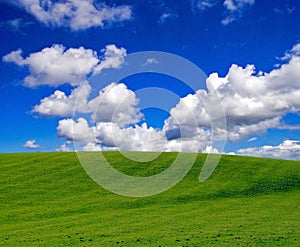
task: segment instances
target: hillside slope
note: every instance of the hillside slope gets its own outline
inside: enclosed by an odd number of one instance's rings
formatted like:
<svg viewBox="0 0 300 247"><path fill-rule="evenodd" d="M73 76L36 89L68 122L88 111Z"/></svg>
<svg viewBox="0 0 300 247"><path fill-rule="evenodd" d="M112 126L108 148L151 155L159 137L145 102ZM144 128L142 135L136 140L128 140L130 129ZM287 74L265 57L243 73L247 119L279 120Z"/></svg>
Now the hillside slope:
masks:
<svg viewBox="0 0 300 247"><path fill-rule="evenodd" d="M75 153L29 153L25 154L0 154L0 186L1 216L0 245L5 246L240 246L300 246L300 162L235 156L223 156L219 165L212 176L202 184L197 181L205 155L199 154L196 162L189 174L173 188L161 194L144 198L131 198L112 194L99 186L85 173L79 162ZM152 162L142 163L129 162L116 152L104 154L115 168L129 175L140 176L147 176L158 173L165 169L176 156L176 153L165 153Z"/></svg>

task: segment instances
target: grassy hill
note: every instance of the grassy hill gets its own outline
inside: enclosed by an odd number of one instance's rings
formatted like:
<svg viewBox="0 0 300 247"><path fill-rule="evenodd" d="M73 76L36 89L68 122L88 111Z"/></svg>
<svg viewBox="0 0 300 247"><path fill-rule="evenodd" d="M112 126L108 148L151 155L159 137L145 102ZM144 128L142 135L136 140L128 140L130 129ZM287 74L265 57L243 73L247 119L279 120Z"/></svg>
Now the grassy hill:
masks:
<svg viewBox="0 0 300 247"><path fill-rule="evenodd" d="M235 156L223 156L219 165L211 177L202 184L197 181L205 155L199 154L196 162L189 174L173 188L163 193L154 196L142 198L131 198L112 194L99 186L85 173L79 162L75 153L29 153L25 154L0 154L0 226L0 246L7 246L300 246L300 162ZM112 162L115 168L127 174L137 176L149 176L164 170L176 156L176 153L165 153L152 162L140 163L127 162L118 152L105 153L106 158Z"/></svg>

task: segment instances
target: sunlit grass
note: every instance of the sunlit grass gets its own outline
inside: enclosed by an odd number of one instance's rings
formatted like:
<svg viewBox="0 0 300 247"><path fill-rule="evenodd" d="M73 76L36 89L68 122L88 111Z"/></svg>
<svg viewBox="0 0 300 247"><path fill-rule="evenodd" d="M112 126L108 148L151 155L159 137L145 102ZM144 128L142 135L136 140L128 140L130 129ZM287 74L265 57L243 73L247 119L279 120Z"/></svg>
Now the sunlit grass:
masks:
<svg viewBox="0 0 300 247"><path fill-rule="evenodd" d="M92 181L82 168L75 153L36 153L32 154L0 154L1 189L0 193L1 209L0 245L5 246L157 246L285 246L299 246L300 238L300 162L233 156L223 156L219 165L211 177L202 184L197 181L206 154L199 154L196 162L189 174L173 188L161 194L144 198L132 198L119 196L108 192ZM129 175L140 176L149 176L158 173L167 168L177 155L176 153L164 153L153 161L142 163L128 161L118 153L112 152L104 154L115 168Z"/></svg>

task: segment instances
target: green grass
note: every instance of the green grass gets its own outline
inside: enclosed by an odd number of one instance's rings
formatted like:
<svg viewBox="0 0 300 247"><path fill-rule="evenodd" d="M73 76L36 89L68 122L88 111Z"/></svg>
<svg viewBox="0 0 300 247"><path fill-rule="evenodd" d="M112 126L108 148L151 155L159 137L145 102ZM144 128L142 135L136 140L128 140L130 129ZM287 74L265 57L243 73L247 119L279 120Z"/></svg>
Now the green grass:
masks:
<svg viewBox="0 0 300 247"><path fill-rule="evenodd" d="M300 246L300 162L235 156L223 156L219 165L211 177L202 184L197 181L205 156L200 153L194 166L187 176L173 188L161 194L144 198L130 198L113 194L103 189L89 178L81 166L75 153L30 153L26 154L0 154L0 213L0 246L7 246L205 246ZM130 175L139 176L147 176L158 173L167 168L170 163L176 157L176 153L165 153L152 162L139 163L126 161L119 153L105 153L106 158L111 161L116 169Z"/></svg>

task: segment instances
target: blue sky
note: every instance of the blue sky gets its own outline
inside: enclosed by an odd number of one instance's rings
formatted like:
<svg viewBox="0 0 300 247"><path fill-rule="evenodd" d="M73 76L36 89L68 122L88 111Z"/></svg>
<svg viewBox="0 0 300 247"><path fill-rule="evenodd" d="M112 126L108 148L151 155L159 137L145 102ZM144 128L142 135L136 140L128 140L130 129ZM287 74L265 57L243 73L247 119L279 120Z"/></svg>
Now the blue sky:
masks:
<svg viewBox="0 0 300 247"><path fill-rule="evenodd" d="M88 78L96 71L101 74L118 72L124 65L128 54L145 51L159 51L171 53L182 57L197 65L206 75L219 94L226 116L228 133L225 148L219 152L292 159L300 159L300 1L284 0L267 1L257 0L196 0L176 1L172 0L108 1L35 1L23 0L9 1L1 0L0 8L1 61L0 65L1 81L1 145L0 152L51 151L66 151L74 149L72 139L84 150L175 150L204 152L215 151L206 119L208 113L196 94L175 78L157 73L142 73L124 78L117 84L102 85L105 93L97 98L98 91L94 92ZM141 109L143 101L137 90L148 87L159 87L170 91L179 96L176 101L152 94L143 96L156 102L160 99L168 102L171 113L157 109ZM80 99L81 107L73 116L74 100L79 97L75 90L87 93ZM197 119L197 127L193 126L188 122L189 116L185 107L192 110ZM199 85L198 95L211 94L203 80ZM182 127L180 136L169 136L178 129L178 124ZM93 99L102 99L103 106L91 103ZM113 111L123 116L116 119L111 119ZM116 135L114 144L112 140L112 131Z"/></svg>

